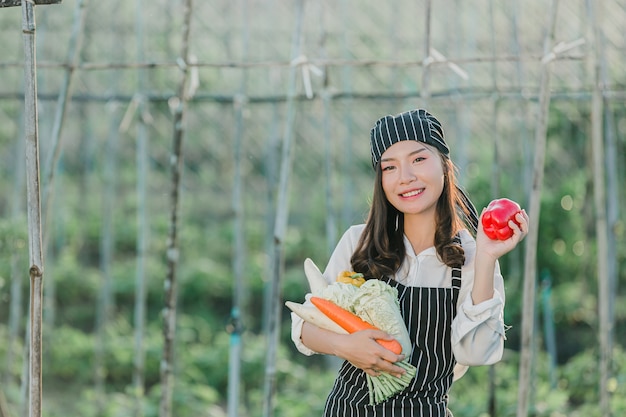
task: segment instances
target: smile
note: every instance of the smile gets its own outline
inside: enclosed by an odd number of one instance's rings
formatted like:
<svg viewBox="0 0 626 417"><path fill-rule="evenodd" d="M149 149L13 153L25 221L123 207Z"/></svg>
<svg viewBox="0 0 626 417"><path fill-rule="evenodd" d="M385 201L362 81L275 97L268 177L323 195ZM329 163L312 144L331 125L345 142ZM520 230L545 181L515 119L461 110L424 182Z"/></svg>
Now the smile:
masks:
<svg viewBox="0 0 626 417"><path fill-rule="evenodd" d="M425 190L423 189L417 189L419 190L414 190L401 194L401 197L410 197L415 196L420 194Z"/></svg>

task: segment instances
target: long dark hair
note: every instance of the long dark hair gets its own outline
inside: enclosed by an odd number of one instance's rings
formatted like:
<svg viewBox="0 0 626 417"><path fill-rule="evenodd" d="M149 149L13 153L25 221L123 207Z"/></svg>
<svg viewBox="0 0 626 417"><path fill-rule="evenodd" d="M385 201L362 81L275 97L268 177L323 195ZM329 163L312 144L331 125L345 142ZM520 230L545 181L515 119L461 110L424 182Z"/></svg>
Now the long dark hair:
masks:
<svg viewBox="0 0 626 417"><path fill-rule="evenodd" d="M379 163L375 167L376 175L371 205L365 228L351 260L353 270L362 273L368 278L379 278L392 275L398 270L405 258L406 254L404 243L404 216L387 200L382 185L382 171ZM455 240L455 236L464 228L474 231L476 227L475 220L472 215L473 207L457 184L456 175L456 168L452 161L445 155L439 152L442 162L444 173L444 183L443 190L436 207L436 219L435 246L438 257L445 264L452 267L462 265L465 259L464 251L459 242Z"/></svg>

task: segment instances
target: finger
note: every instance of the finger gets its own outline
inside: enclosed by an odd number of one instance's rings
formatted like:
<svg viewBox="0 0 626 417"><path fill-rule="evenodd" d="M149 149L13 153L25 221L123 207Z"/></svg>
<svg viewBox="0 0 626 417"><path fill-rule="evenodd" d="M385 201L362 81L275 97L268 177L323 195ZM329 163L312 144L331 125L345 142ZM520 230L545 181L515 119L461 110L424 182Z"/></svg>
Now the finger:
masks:
<svg viewBox="0 0 626 417"><path fill-rule="evenodd" d="M368 336L373 339L378 340L388 340L386 341L394 340L394 337L387 333L381 330L365 330L368 332Z"/></svg>
<svg viewBox="0 0 626 417"><path fill-rule="evenodd" d="M512 230L515 234L516 232L521 234L523 232L521 222L519 225L516 221L510 220L509 219L508 225Z"/></svg>
<svg viewBox="0 0 626 417"><path fill-rule="evenodd" d="M394 360L398 355L389 350L385 347L383 342L382 344L379 342L390 341L398 341L395 337L383 331L379 330L364 330L369 332L368 337L370 337L373 341L377 342L380 347L386 352L385 356L383 358L390 361L394 361ZM393 355L393 357L390 357L389 354Z"/></svg>
<svg viewBox="0 0 626 417"><path fill-rule="evenodd" d="M395 365L393 365L391 369L388 371L387 372L392 375L398 378L402 377L402 375L406 373L406 370L402 368Z"/></svg>
<svg viewBox="0 0 626 417"><path fill-rule="evenodd" d="M511 220L510 222L509 220L509 226L512 230L514 235L510 238L513 239L517 239L517 242L521 241L524 237L526 234L520 225L519 225L515 222Z"/></svg>
<svg viewBox="0 0 626 417"><path fill-rule="evenodd" d="M525 210L521 210L520 212L516 214L516 219L522 226L523 230L527 229L528 227L529 221L529 217Z"/></svg>
<svg viewBox="0 0 626 417"><path fill-rule="evenodd" d="M391 351L383 347L384 351L380 354L381 359L389 363L395 363L401 361L405 359L405 355L401 354L398 355Z"/></svg>
<svg viewBox="0 0 626 417"><path fill-rule="evenodd" d="M526 233L528 229L528 216L522 210L515 215L515 219L513 220L514 219L509 220L508 224L510 228L514 230L519 229L522 233Z"/></svg>
<svg viewBox="0 0 626 417"><path fill-rule="evenodd" d="M387 361L383 361L383 363L377 364L373 369L374 371L379 372L384 372L392 375L396 377L401 377L406 371L406 370L392 363Z"/></svg>

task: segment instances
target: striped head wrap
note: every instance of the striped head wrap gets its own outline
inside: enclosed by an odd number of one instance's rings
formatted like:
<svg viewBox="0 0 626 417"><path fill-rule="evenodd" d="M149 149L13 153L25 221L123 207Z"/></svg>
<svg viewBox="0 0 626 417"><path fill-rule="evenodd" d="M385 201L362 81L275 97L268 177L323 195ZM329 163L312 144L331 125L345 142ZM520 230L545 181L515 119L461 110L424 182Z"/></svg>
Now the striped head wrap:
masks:
<svg viewBox="0 0 626 417"><path fill-rule="evenodd" d="M449 155L449 149L444 139L444 132L440 122L432 115L422 108L401 113L395 116L388 115L379 119L371 130L371 148L372 164L374 169L379 162L383 153L392 145L400 141L407 140L413 140L422 142L435 147L443 154Z"/></svg>

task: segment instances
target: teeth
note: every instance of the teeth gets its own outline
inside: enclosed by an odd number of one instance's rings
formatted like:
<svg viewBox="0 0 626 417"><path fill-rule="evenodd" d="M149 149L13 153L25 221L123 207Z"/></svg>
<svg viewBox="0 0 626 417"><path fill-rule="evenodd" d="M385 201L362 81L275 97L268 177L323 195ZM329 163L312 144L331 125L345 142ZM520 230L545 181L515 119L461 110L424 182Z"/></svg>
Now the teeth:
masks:
<svg viewBox="0 0 626 417"><path fill-rule="evenodd" d="M417 195L421 193L423 191L421 190L415 190L413 191L412 191L402 194L403 197L409 197Z"/></svg>

